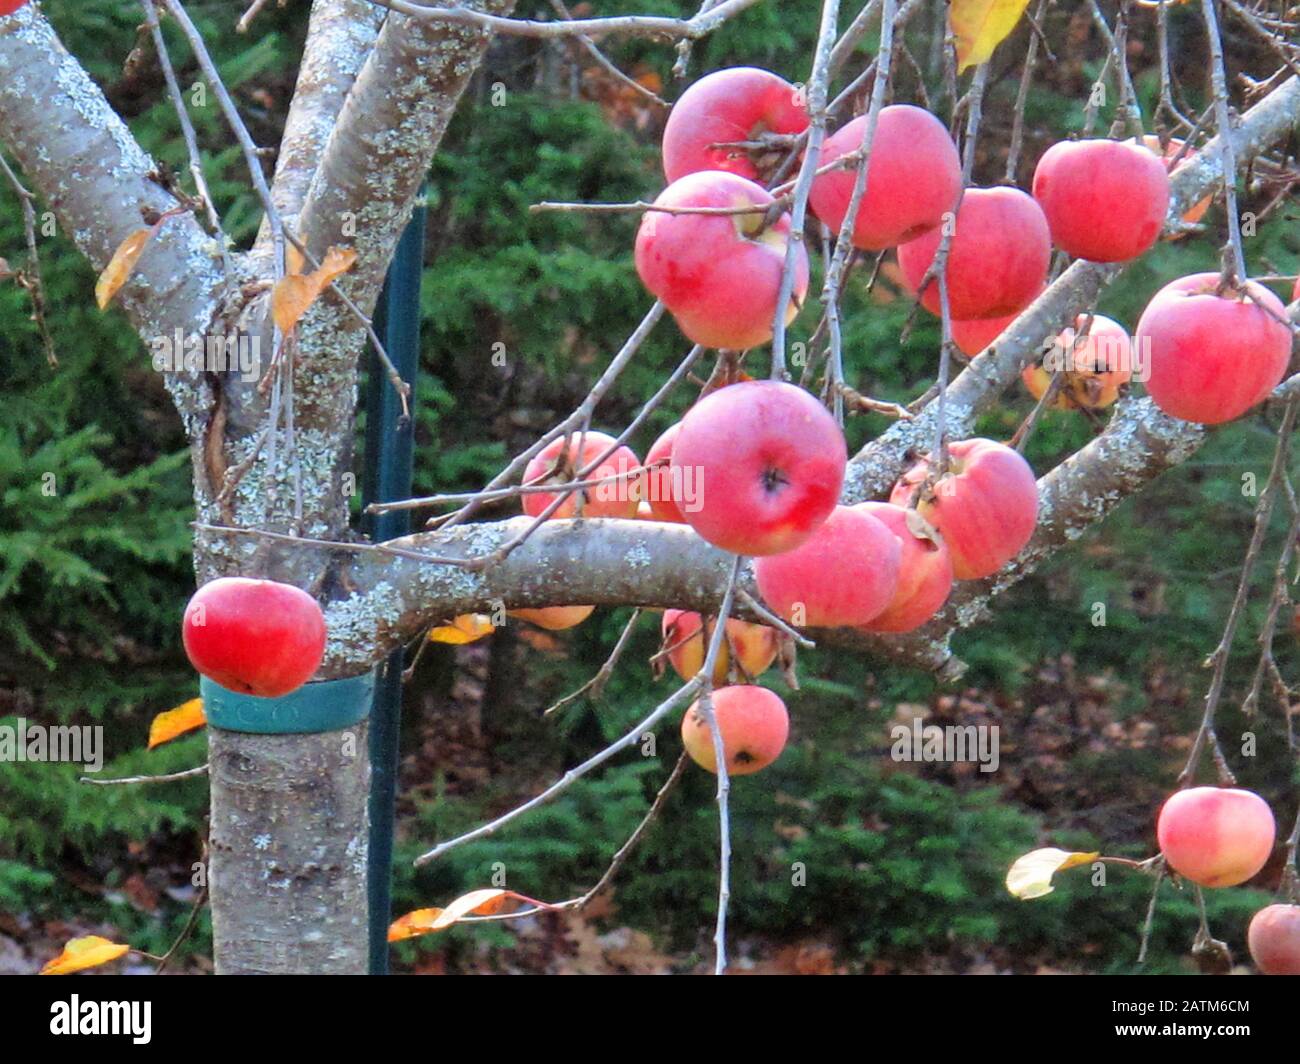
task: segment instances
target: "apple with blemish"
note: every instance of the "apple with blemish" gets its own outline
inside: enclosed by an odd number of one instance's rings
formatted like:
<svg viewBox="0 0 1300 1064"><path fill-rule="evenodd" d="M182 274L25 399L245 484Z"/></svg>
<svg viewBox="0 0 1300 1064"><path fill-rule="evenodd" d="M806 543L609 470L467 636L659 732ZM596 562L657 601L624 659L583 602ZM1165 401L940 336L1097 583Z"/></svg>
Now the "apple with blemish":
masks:
<svg viewBox="0 0 1300 1064"><path fill-rule="evenodd" d="M880 110L870 152L866 187L854 223L853 244L860 249L878 251L913 239L942 222L945 213L953 209L962 186L960 156L944 124L930 112L908 104L895 104ZM837 234L844 223L859 169L855 165L820 173L813 182L808 203L818 218ZM867 120L866 115L853 119L824 142L819 160L819 168L860 150Z"/></svg>
<svg viewBox="0 0 1300 1064"><path fill-rule="evenodd" d="M1239 885L1254 877L1264 866L1271 854L1275 838L1275 822L1271 809L1259 795L1244 789L1206 786L1180 790L1167 799L1158 816L1157 833L1159 847L1170 867L1181 876L1205 887L1223 887Z"/></svg>
<svg viewBox="0 0 1300 1064"><path fill-rule="evenodd" d="M1256 913L1248 927L1247 940L1250 953L1259 971L1266 975L1300 975L1300 905L1278 903L1270 905Z"/></svg>
<svg viewBox="0 0 1300 1064"><path fill-rule="evenodd" d="M197 672L229 690L269 698L285 696L305 684L316 672L323 657L327 632L323 614L316 600L297 587L275 581L226 576L205 584L191 598L185 610L182 628L184 650Z"/></svg>
<svg viewBox="0 0 1300 1064"><path fill-rule="evenodd" d="M1220 274L1207 272L1177 279L1158 291L1144 310L1135 333L1136 344L1150 364L1146 390L1157 406L1169 415L1190 422L1217 424L1235 419L1263 400L1284 377L1291 356L1292 340L1281 299L1254 281L1219 294Z"/></svg>
<svg viewBox="0 0 1300 1064"><path fill-rule="evenodd" d="M779 651L779 633L767 626L729 618L713 671L713 685L720 687L727 683L734 663L739 676L749 680L758 677L772 665ZM668 660L681 679L689 680L700 672L707 656L708 644L716 627L716 620L711 617L704 633L700 613L674 609L664 610L662 621L663 646L668 652Z"/></svg>
<svg viewBox="0 0 1300 1064"><path fill-rule="evenodd" d="M940 532L948 548L957 580L972 580L990 576L1013 558L1027 545L1036 527L1038 503L1037 485L1032 469L1017 451L994 441L976 438L950 443L947 471L938 479L929 497L923 488L930 471L930 462L924 458L911 467L894 487L889 501L907 507L917 498L917 510Z"/></svg>
<svg viewBox="0 0 1300 1064"><path fill-rule="evenodd" d="M762 133L799 134L808 128L809 119L802 91L769 71L751 67L737 67L716 71L694 82L675 103L666 122L662 142L663 165L666 178L670 183L688 174L701 171L726 171L753 181L760 176L754 157L747 149L723 146L755 141Z"/></svg>
<svg viewBox="0 0 1300 1064"><path fill-rule="evenodd" d="M1132 377L1131 345L1127 330L1112 319L1095 314L1086 336L1078 339L1087 320L1087 315L1080 315L1076 320L1077 329L1067 328L1061 332L1042 363L1032 363L1022 370L1022 380L1035 399L1041 399L1048 389L1057 370L1064 372L1065 378L1052 404L1057 410L1081 409L1097 411L1112 405L1118 398L1121 389Z"/></svg>
<svg viewBox="0 0 1300 1064"><path fill-rule="evenodd" d="M728 776L748 775L763 769L778 758L786 744L789 728L788 713L782 700L772 691L752 684L723 687L711 694L712 709L721 735ZM689 756L701 767L716 774L717 766L712 729L696 701L683 716L681 731L684 746Z"/></svg>
<svg viewBox="0 0 1300 1064"><path fill-rule="evenodd" d="M607 517L632 518L636 516L640 495L640 475L632 473L640 467L640 461L629 447L618 445L613 437L599 431L587 431L584 436L576 433L569 437L566 449L564 437L555 440L532 459L525 468L524 483L529 486L559 484L576 479L577 472L614 448L611 454L581 479L589 481L618 476L623 478L576 491L569 495L550 516L556 518L576 517L579 495L583 500L582 513L584 517ZM528 492L521 495L523 510L528 516L539 517L561 492ZM579 455L579 438L583 444Z"/></svg>
<svg viewBox="0 0 1300 1064"><path fill-rule="evenodd" d="M663 191L654 203L661 208L756 209L741 213L676 213L651 209L644 213L636 239L634 256L637 273L648 291L663 302L688 340L712 348L743 350L771 340L792 222L788 211L769 221L773 197L761 185L724 171L700 171L683 176ZM810 262L803 242L795 243L794 286L784 315L787 323L795 319L807 293Z"/></svg>
<svg viewBox="0 0 1300 1064"><path fill-rule="evenodd" d="M1091 139L1056 143L1039 160L1032 183L1033 196L1043 208L1054 244L1071 256L1097 262L1119 262L1134 259L1157 243L1169 207L1170 187L1166 164L1144 145L1136 141Z"/></svg>
<svg viewBox="0 0 1300 1064"><path fill-rule="evenodd" d="M674 441L671 462L679 482L697 485L696 506L685 509L684 518L702 538L725 551L752 556L771 555L799 547L834 510L842 486L847 459L845 437L823 405L808 392L788 382L746 381L712 391L686 413Z"/></svg>
<svg viewBox="0 0 1300 1064"><path fill-rule="evenodd" d="M916 511L887 502L865 502L852 508L877 518L898 539L901 548L896 589L886 608L862 628L867 631L879 633L902 633L912 631L931 619L947 601L954 579L952 562L946 543L934 528Z"/></svg>
<svg viewBox="0 0 1300 1064"><path fill-rule="evenodd" d="M861 508L838 506L802 545L790 551L757 559L754 568L758 588L767 605L780 616L798 626L828 627L864 625L879 616L891 603L897 590L903 547L897 536L879 519Z"/></svg>
<svg viewBox="0 0 1300 1064"><path fill-rule="evenodd" d="M1032 198L1016 188L967 188L952 223L954 227L946 270L950 318L957 320L996 318L1017 314L1032 302L1045 285L1051 255L1051 240L1044 212ZM944 225L898 246L898 262L908 287L916 294L940 246ZM941 312L938 280L931 280L919 298L923 306L937 316Z"/></svg>

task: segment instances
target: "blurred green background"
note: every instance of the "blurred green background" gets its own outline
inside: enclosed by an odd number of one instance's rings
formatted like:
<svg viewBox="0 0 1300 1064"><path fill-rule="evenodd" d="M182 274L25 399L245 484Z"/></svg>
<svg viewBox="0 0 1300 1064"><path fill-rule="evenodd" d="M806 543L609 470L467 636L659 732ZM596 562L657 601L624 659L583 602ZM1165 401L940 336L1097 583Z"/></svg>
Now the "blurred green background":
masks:
<svg viewBox="0 0 1300 1064"><path fill-rule="evenodd" d="M958 637L956 651L973 666L958 691L939 691L930 679L829 649L801 654L799 692L768 676L792 711L792 744L774 768L735 783L731 925L738 955L759 961L810 947L849 971L1132 971L1151 882L1115 869L1105 890L1074 872L1050 898L1019 904L1001 886L1009 861L1040 844L1142 857L1154 851L1153 816L1184 760L1208 677L1199 665L1218 639L1253 519L1243 474L1265 480L1275 437L1263 414L1235 424L1004 599L995 621ZM0 283L0 719L105 725L109 775L167 772L203 761L201 733L146 753L148 720L198 691L180 648L178 616L191 590L189 462L181 429L145 351L119 314L93 308L93 274L61 235L40 247L59 367L49 367L23 290ZM431 170L416 473L418 492L472 490L574 404L649 303L632 270L633 216L528 213L529 203L547 200L625 201L657 193L661 111L614 83L574 44L513 40L495 42ZM488 884L498 861L513 889L556 901L589 888L644 813L680 750L675 727L664 728L657 759L624 758L486 843L467 846L417 874L408 860L429 843L514 805L637 720L666 693L645 663L658 647L657 617L645 618L600 704L580 700L543 722L541 711L596 672L628 618L622 609L555 636L512 626L469 648L429 647L407 694L396 904L400 913ZM0 764L0 929L26 962L46 960L75 928L107 929L141 949L163 953L188 916L205 825L205 781L149 787L85 787L75 766ZM706 955L717 891L713 778L692 770L623 871L593 928L643 931L665 966L686 971ZM150 50L124 74L141 16L134 2L45 0L42 7L150 152L184 170L183 147ZM190 4L259 143L276 144L304 33L306 3L267 8L246 37L231 32L243 2ZM934 379L939 328L928 317L899 343L909 305L886 271L871 294L856 273L845 306L846 378L863 393L908 402ZM1057 2L1043 24L1055 56L1040 60L1028 101L1020 186L1045 146L1082 127L1084 102L1106 54L1082 4ZM1294 816L1298 791L1281 709L1269 698L1253 723L1239 715L1266 593L1260 592L1235 647L1219 731L1243 783L1268 796L1283 826ZM819 5L765 4L694 48L691 75L742 63L768 67L797 82L807 77ZM1002 769L991 776L889 761L888 724L920 714L935 722L1000 725ZM426 971L548 969L555 951L496 923L398 946L398 966ZM1169 278L1215 266L1224 218L1216 206L1203 236L1157 247L1104 295L1099 310L1132 327L1148 297ZM237 151L212 106L193 109L219 210L236 242L250 242L260 217ZM1001 180L1028 31L1023 26L994 56L975 181ZM668 324L658 329L597 415L600 427L623 426L686 349ZM1147 971L1185 971L1196 923L1191 895L1163 888ZM1273 211L1245 243L1254 273L1296 273L1300 260L1295 201ZM1195 10L1170 11L1177 77L1193 114L1205 107L1204 41ZM921 101L918 71L945 119L951 107L930 64L931 13L914 19L894 98ZM1041 474L1097 431L1079 414L1049 412L1028 451ZM674 99L673 48L645 41L607 42L612 59ZM1154 13L1136 8L1129 41L1134 76L1148 122L1158 90ZM1208 892L1212 929L1244 956L1244 925L1265 895L1239 889ZM11 189L0 187L0 252L16 267L25 260L20 213ZM1274 68L1266 53L1229 24L1229 64L1260 78ZM986 436L1008 438L1032 406L1018 388L979 427ZM691 403L684 387L634 441L639 454ZM602 0L594 13L694 11L692 2ZM1300 675L1289 615L1276 647L1284 675ZM196 972L208 947L206 915L182 954ZM1256 583L1266 588L1283 530L1279 513ZM864 416L848 426L854 447L883 429L884 420ZM169 30L184 85L197 79L197 64ZM813 299L790 336L806 340L818 313ZM1258 735L1258 757L1235 756L1245 728ZM838 84L857 73L876 46L869 38ZM1260 210L1268 191L1247 193L1242 209ZM548 3L521 3L519 14L550 13ZM61 487L53 498L39 490L49 472ZM1097 602L1106 603L1106 626L1090 623ZM505 343L506 367L492 364L495 343Z"/></svg>

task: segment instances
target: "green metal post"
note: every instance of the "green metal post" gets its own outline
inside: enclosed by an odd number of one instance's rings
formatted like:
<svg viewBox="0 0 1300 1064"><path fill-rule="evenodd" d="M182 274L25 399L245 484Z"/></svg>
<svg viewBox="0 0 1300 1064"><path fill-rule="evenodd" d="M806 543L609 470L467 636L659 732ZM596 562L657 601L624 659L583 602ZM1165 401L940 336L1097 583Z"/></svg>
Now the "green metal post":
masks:
<svg viewBox="0 0 1300 1064"><path fill-rule="evenodd" d="M393 651L378 673L370 722L371 790L369 804L370 835L368 861L370 974L388 974L387 930L391 920L391 879L402 687L403 651ZM400 402L376 353L371 349L366 395L367 423L364 451L363 503L394 501L411 495L413 460L413 423L402 421ZM414 418L419 352L420 320L419 302L426 213L422 198L398 244L375 313L375 329L403 380L411 385L410 407ZM362 528L376 542L408 533L409 519L404 511L364 516Z"/></svg>

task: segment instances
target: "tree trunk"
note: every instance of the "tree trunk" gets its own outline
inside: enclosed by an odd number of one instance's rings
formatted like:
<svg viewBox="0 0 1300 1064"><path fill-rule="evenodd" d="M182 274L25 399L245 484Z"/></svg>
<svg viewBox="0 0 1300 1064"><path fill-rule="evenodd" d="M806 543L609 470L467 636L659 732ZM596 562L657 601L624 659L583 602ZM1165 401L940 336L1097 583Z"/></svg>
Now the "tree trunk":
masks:
<svg viewBox="0 0 1300 1064"><path fill-rule="evenodd" d="M217 974L365 974L367 967L367 878L369 773L366 722L342 730L310 734L256 735L209 728L211 802L208 870Z"/></svg>

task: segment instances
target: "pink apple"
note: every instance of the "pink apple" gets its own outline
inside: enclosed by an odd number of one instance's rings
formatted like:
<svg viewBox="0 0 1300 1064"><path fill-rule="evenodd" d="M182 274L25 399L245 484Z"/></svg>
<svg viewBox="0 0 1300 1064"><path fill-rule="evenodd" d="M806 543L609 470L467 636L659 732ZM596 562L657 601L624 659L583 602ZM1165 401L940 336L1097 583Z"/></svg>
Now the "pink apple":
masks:
<svg viewBox="0 0 1300 1064"><path fill-rule="evenodd" d="M723 687L712 694L712 707L723 742L723 749L729 776L749 775L762 769L778 758L788 738L789 722L786 707L778 696L765 688L749 685ZM683 718L681 732L686 751L698 765L716 774L717 764L711 729L696 702L689 708Z"/></svg>
<svg viewBox="0 0 1300 1064"><path fill-rule="evenodd" d="M327 632L323 614L315 599L298 588L278 582L228 576L211 581L198 590L187 605L182 626L183 643L187 656L197 672L229 690L268 698L281 697L301 687L314 675L323 657Z"/></svg>
<svg viewBox="0 0 1300 1064"><path fill-rule="evenodd" d="M974 357L989 347L1024 311L1022 309L998 318L955 320L950 323L954 342L959 350L967 356ZM1045 288L1045 285L1034 296L1035 301Z"/></svg>
<svg viewBox="0 0 1300 1064"><path fill-rule="evenodd" d="M957 320L1004 317L1015 314L1030 304L1044 287L1050 261L1051 239L1046 219L1037 203L1022 191L1007 187L967 189L957 213L946 270L950 315ZM942 235L942 226L897 247L898 262L909 288L917 291L937 251ZM938 281L930 282L921 298L922 305L936 315L940 313Z"/></svg>
<svg viewBox="0 0 1300 1064"><path fill-rule="evenodd" d="M1291 332L1278 318L1285 318L1285 308L1276 295L1254 282L1248 282L1243 293L1216 294L1221 279L1218 273L1201 273L1174 280L1155 294L1140 318L1135 335L1139 350L1149 361L1148 395L1165 413L1186 421L1215 424L1235 419L1264 399L1284 376L1291 356Z"/></svg>
<svg viewBox="0 0 1300 1064"><path fill-rule="evenodd" d="M888 528L900 542L901 550L898 581L894 594L885 610L864 626L866 631L882 633L900 633L914 630L932 618L947 601L954 579L952 562L945 542L919 513L891 503L867 501L852 508L873 516Z"/></svg>
<svg viewBox="0 0 1300 1064"><path fill-rule="evenodd" d="M720 687L727 683L734 657L739 677L755 678L767 670L775 660L779 650L779 635L773 628L731 618L726 623L726 634L720 647L713 674L713 685ZM668 660L681 679L690 680L702 669L717 620L711 617L705 634L701 634L701 618L700 613L670 609L664 611L662 622L663 646L669 650Z"/></svg>
<svg viewBox="0 0 1300 1064"><path fill-rule="evenodd" d="M769 226L764 211L731 214L677 213L649 210L642 218L635 245L635 267L645 287L665 304L685 336L695 343L715 348L743 350L771 340L791 226L790 214L784 212ZM774 198L760 186L744 178L721 171L699 171L676 180L654 202L660 207L768 208ZM788 323L794 319L807 293L809 270L807 250L801 242L795 248L795 285L785 316Z"/></svg>
<svg viewBox="0 0 1300 1064"><path fill-rule="evenodd" d="M748 381L724 387L705 396L683 418L672 449L673 474L698 486L696 506L685 508L684 517L700 536L721 549L744 555L766 555L791 550L807 539L834 509L841 490L847 458L845 438L832 417L811 394L791 384L773 381Z"/></svg>
<svg viewBox="0 0 1300 1064"><path fill-rule="evenodd" d="M1198 787L1178 791L1166 801L1158 816L1157 835L1160 849L1172 869L1187 879L1206 887L1235 886L1253 878L1264 866L1271 854L1275 838L1275 822L1271 809L1261 797L1253 792L1237 788Z"/></svg>
<svg viewBox="0 0 1300 1064"><path fill-rule="evenodd" d="M798 134L808 128L809 120L802 92L772 72L752 67L736 67L713 72L690 85L673 107L664 130L662 146L664 171L669 182L697 171L726 171L754 181L760 175L748 151L717 146L755 140L761 133Z"/></svg>
<svg viewBox="0 0 1300 1064"><path fill-rule="evenodd" d="M879 616L891 603L898 586L903 544L886 525L863 509L838 506L802 545L783 554L761 557L755 562L755 576L762 598L776 614L798 626L826 627L863 625Z"/></svg>
<svg viewBox="0 0 1300 1064"><path fill-rule="evenodd" d="M1037 486L1032 469L1021 455L1005 445L979 438L950 443L948 470L936 483L932 499L922 500L916 508L939 531L948 547L957 580L979 579L993 574L1025 548L1036 527L1038 499ZM907 507L928 477L929 463L923 458L904 474L891 493L890 502Z"/></svg>
<svg viewBox="0 0 1300 1064"><path fill-rule="evenodd" d="M1033 195L1045 212L1054 243L1071 256L1098 262L1130 261L1155 245L1163 226L1170 199L1169 179L1164 162L1141 143L1096 139L1056 143L1042 155L1033 178Z"/></svg>
<svg viewBox="0 0 1300 1064"><path fill-rule="evenodd" d="M1273 904L1257 912L1250 922L1247 939L1250 953L1259 971L1266 975L1300 975L1300 906L1292 904Z"/></svg>
<svg viewBox="0 0 1300 1064"><path fill-rule="evenodd" d="M927 110L899 103L881 109L870 152L866 187L854 225L853 243L858 248L876 251L908 241L941 224L944 214L952 210L961 189L961 164L958 152L944 124ZM813 182L809 202L818 218L838 234L847 212L857 175L857 165L820 174ZM865 114L851 121L824 142L818 168L860 149L867 120Z"/></svg>
<svg viewBox="0 0 1300 1064"><path fill-rule="evenodd" d="M569 437L567 450L563 436L552 442L528 463L524 476L525 485L560 484L576 479L576 473L610 449L616 442L612 436L599 431L588 431L582 437L582 452L578 453L580 434L576 433ZM636 517L641 488L639 475L630 475L623 479L572 492L551 516L555 518L570 518L576 516L578 496L583 495L583 517ZM630 473L640 467L640 460L627 446L619 446L610 456L582 479L595 480ZM539 517L560 493L531 492L521 495L523 510L528 516Z"/></svg>
<svg viewBox="0 0 1300 1064"><path fill-rule="evenodd" d="M685 524L686 520L678 504L682 485L674 485L670 465L672 448L681 424L677 423L669 427L655 442L647 454L645 463L649 470L645 482L646 502L655 520Z"/></svg>
<svg viewBox="0 0 1300 1064"><path fill-rule="evenodd" d="M968 356L973 357L984 351L1022 312L1017 312L997 318L981 319L955 320L951 322L952 337L958 349Z"/></svg>

